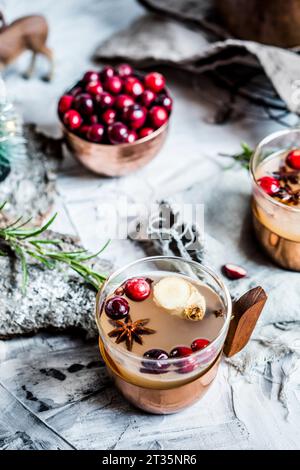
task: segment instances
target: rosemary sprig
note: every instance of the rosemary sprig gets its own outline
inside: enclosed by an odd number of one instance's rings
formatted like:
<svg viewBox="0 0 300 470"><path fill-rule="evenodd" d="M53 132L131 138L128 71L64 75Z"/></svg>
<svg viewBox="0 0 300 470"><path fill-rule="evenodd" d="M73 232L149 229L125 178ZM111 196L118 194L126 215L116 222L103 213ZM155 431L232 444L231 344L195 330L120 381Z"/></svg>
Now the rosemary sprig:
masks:
<svg viewBox="0 0 300 470"><path fill-rule="evenodd" d="M10 250L14 252L21 262L23 278L22 281L22 289L25 294L28 278L28 271L27 258L29 257L34 259L50 269L54 269L59 264L66 264L72 269L85 279L85 281L98 290L100 285L105 281L106 277L93 270L87 263L90 260L102 253L108 245L109 241L96 253L91 255L84 249L70 252L62 250L62 241L54 239L38 238L42 233L43 235L52 224L58 214L56 214L40 228L25 228L31 219L24 221L21 216L16 220L0 229L0 246L1 244L0 256L7 256ZM5 201L0 207L0 216L6 204Z"/></svg>
<svg viewBox="0 0 300 470"><path fill-rule="evenodd" d="M239 163L243 168L245 168L249 170L250 161L253 154L253 151L247 143L243 142L242 141L241 146L242 151L238 153L232 155L226 154L219 154L222 156L228 157L232 158L235 162Z"/></svg>

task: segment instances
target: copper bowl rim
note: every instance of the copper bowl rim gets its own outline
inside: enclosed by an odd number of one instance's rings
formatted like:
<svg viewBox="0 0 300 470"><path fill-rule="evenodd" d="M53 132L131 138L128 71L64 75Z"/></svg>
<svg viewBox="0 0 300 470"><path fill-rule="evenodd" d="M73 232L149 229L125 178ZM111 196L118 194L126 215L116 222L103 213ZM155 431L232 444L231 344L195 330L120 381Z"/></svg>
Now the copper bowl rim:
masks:
<svg viewBox="0 0 300 470"><path fill-rule="evenodd" d="M59 120L63 128L65 134L70 135L78 139L83 142L96 147L97 148L123 148L127 148L135 146L140 144L145 143L151 140L157 136L162 133L167 129L169 125L170 116L169 114L169 118L166 123L147 136L137 140L132 143L110 144L105 144L93 142L83 138L77 134L71 131L67 128L59 116Z"/></svg>

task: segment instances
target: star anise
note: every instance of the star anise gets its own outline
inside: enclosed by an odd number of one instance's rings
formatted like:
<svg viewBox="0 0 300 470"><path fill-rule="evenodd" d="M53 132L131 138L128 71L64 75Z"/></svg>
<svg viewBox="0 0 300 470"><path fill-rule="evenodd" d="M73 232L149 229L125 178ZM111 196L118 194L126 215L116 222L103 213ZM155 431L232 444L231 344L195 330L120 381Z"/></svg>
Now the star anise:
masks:
<svg viewBox="0 0 300 470"><path fill-rule="evenodd" d="M137 320L133 323L129 314L125 320L114 320L110 322L116 327L108 333L108 337L116 337L116 343L118 344L124 341L126 341L127 350L132 351L133 342L136 341L137 343L142 345L143 343L141 336L145 334L148 335L153 334L157 331L144 326L149 323L149 319L143 319Z"/></svg>
<svg viewBox="0 0 300 470"><path fill-rule="evenodd" d="M223 317L225 316L225 313L223 309L220 309L216 310L213 312L216 318Z"/></svg>
<svg viewBox="0 0 300 470"><path fill-rule="evenodd" d="M294 184L298 184L299 182L300 172L297 170L290 170L284 165L283 164L278 171L273 172L273 176L279 179L281 182L286 183L290 182L290 183Z"/></svg>

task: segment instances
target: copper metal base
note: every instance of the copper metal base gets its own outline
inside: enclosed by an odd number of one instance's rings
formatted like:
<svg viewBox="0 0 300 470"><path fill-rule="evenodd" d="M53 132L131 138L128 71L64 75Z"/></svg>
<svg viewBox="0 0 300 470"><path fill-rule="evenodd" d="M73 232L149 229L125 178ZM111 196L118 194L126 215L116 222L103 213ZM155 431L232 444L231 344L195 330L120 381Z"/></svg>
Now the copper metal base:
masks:
<svg viewBox="0 0 300 470"><path fill-rule="evenodd" d="M89 142L74 134L69 131L63 125L63 130L67 147L78 161L87 168L97 174L109 176L123 176L140 168L152 160L160 150L166 138L168 129L168 122L146 137L129 144L111 145L107 145Z"/></svg>
<svg viewBox="0 0 300 470"><path fill-rule="evenodd" d="M221 353L210 368L198 378L186 384L168 389L160 389L146 388L126 381L115 367L113 362L104 349L100 340L100 350L107 367L109 375L111 376L116 386L126 399L135 406L147 412L155 414L171 414L179 411L193 404L204 396L217 374L219 364L221 357Z"/></svg>
<svg viewBox="0 0 300 470"><path fill-rule="evenodd" d="M264 226L257 218L253 213L253 220L255 232L258 239L262 245L265 250L271 258L274 261L283 268L296 271L300 271L300 242L295 242L281 237Z"/></svg>

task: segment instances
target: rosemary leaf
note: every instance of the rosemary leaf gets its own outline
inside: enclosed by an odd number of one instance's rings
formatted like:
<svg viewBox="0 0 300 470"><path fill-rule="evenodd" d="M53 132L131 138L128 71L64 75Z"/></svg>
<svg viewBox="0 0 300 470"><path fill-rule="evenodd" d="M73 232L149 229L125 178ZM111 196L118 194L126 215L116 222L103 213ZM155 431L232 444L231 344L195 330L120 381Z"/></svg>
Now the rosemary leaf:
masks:
<svg viewBox="0 0 300 470"><path fill-rule="evenodd" d="M21 261L22 271L22 291L25 292L28 279L27 257L34 259L49 269L54 269L57 265L62 264L68 265L71 269L78 273L83 279L97 290L106 279L105 275L95 272L89 265L85 263L99 255L108 246L109 240L96 254L90 255L84 248L69 252L62 250L62 241L57 239L35 238L44 233L49 228L56 218L56 213L50 220L41 227L37 229L24 228L31 220L23 221L21 216L15 221L0 229L0 241L4 249L11 249ZM7 256L9 251L7 252L0 250L0 256ZM5 207L5 202L0 205L0 213ZM53 246L53 250L49 251L49 246Z"/></svg>
<svg viewBox="0 0 300 470"><path fill-rule="evenodd" d="M241 146L242 151L238 153L232 155L228 154L220 154L221 156L228 157L232 158L236 163L240 164L243 168L248 169L249 169L250 165L250 161L254 151L250 147L247 143L243 142L242 141Z"/></svg>

